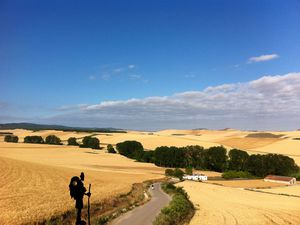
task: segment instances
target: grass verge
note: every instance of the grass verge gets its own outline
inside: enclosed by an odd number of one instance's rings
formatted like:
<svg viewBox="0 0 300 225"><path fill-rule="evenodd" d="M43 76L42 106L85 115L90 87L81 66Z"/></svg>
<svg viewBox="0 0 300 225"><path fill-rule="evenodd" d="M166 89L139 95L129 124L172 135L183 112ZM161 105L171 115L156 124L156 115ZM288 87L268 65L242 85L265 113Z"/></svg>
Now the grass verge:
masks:
<svg viewBox="0 0 300 225"><path fill-rule="evenodd" d="M168 206L162 209L160 214L158 215L153 223L155 225L182 225L188 223L193 216L195 212L195 209L193 203L189 200L189 196L188 195L183 188L174 186L173 184L169 183L164 183L163 185L162 183L162 188L167 194L172 195L172 199Z"/></svg>

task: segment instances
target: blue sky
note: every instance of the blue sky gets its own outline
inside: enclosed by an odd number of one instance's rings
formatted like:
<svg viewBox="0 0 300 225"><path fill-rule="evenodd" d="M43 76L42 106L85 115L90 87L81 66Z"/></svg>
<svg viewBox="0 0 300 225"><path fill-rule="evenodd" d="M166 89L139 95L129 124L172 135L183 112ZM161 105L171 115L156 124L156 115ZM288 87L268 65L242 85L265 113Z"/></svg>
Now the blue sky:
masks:
<svg viewBox="0 0 300 225"><path fill-rule="evenodd" d="M28 1L1 0L0 5L0 122L26 122L52 123L79 126L115 127L137 129L193 128L202 127L217 129L227 127L243 129L295 129L300 128L299 120L296 115L300 113L298 108L288 108L283 112L275 107L281 104L285 107L297 103L300 66L300 0L280 1L246 1L227 1L223 0L191 1ZM228 103L236 96L247 91L257 94L251 98L239 97L229 110ZM253 89L252 82L261 82L270 86L261 89ZM183 93L198 93L197 97L182 98ZM283 89L271 89L271 93L263 91L277 84ZM203 96L209 87L219 92ZM224 84L234 87L228 96L228 90L223 90ZM224 101L222 106L215 107L220 99ZM241 84L251 86L246 89L240 88ZM258 101L256 96L263 96L264 101ZM270 101L275 103L270 111Z"/></svg>

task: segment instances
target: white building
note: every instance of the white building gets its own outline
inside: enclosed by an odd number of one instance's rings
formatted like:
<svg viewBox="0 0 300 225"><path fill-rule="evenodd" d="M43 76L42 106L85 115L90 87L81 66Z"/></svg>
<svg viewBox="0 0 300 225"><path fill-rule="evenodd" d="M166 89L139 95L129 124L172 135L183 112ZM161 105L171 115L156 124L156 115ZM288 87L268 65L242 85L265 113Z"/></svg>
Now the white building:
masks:
<svg viewBox="0 0 300 225"><path fill-rule="evenodd" d="M183 176L183 179L187 180L202 181L207 181L207 176L203 174L194 174L192 175L187 175Z"/></svg>
<svg viewBox="0 0 300 225"><path fill-rule="evenodd" d="M281 183L289 185L293 185L296 184L296 178L292 177L281 176L269 175L268 176L264 178L264 181L270 182Z"/></svg>

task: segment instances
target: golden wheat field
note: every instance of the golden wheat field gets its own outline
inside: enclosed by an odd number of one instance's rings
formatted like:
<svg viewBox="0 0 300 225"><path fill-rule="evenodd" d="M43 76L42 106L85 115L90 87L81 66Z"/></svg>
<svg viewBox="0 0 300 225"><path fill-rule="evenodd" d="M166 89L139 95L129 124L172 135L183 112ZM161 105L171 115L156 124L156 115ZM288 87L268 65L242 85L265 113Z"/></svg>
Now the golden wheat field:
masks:
<svg viewBox="0 0 300 225"><path fill-rule="evenodd" d="M276 194L291 195L300 197L300 185L298 182L298 185L291 186L279 187L267 189L260 190L258 191L262 191L270 193Z"/></svg>
<svg viewBox="0 0 300 225"><path fill-rule="evenodd" d="M214 224L223 225L272 225L276 224L281 225L296 225L300 224L300 198L249 191L236 188L227 187L198 182L193 182L185 181L185 182L177 184L186 190L197 209L195 215L191 220L190 225L210 225Z"/></svg>
<svg viewBox="0 0 300 225"><path fill-rule="evenodd" d="M205 182L207 183L221 185L226 187L243 188L265 188L282 187L287 185L280 183L269 182L266 182L262 179L255 179L253 180L209 180Z"/></svg>
<svg viewBox="0 0 300 225"><path fill-rule="evenodd" d="M92 203L129 191L133 183L163 177L164 169L150 164L138 163L117 154L109 154L102 151L66 146L59 146L3 142L3 136L0 136L0 170L1 174L0 183L0 224L19 224L46 218L65 211L74 208L74 201L69 198L68 187L69 179L84 170L86 177L85 184L92 183ZM203 224L288 224L300 224L299 217L299 198L294 198L283 196L259 193L236 189L241 188L272 187L272 189L264 190L276 193L289 193L294 194L298 192L298 187L286 189L275 183L268 183L261 180L251 181L207 181L213 183L217 183L222 186L192 182L184 182L183 184L193 200L200 208L191 224L198 224L199 218L205 218ZM207 148L212 146L223 145L228 148L239 148L255 154L260 153L264 154L269 152L284 154L293 158L300 166L300 148L300 131L286 132L273 132L274 137L265 136L257 132L240 131L231 129L223 130L166 130L155 132L147 132L129 131L125 133L100 133L68 132L49 130L32 132L28 130L17 129L2 131L13 133L19 137L19 141L23 143L23 138L28 135L39 135L44 138L49 135L56 135L62 139L64 145L69 137L76 137L80 141L84 136L92 135L100 139L101 145L114 144L127 140L135 140L141 142L145 149L154 149L159 146L172 146L201 145ZM203 172L210 176L220 177L221 173L202 171L197 172ZM253 137L246 136L253 133L258 135Z"/></svg>
<svg viewBox="0 0 300 225"><path fill-rule="evenodd" d="M0 224L4 224L11 225L25 223L41 219L50 217L58 213L74 208L74 201L70 199L68 187L69 179L75 175L79 175L81 171L84 171L86 176L85 182L87 187L88 182L92 184L92 194L91 201L96 202L122 193L126 193L130 190L133 183L141 182L148 179L161 178L163 174L163 170L150 164L137 163L119 155L104 153L104 151L95 151L88 149L82 149L75 147L28 144L20 143L16 144L0 142L0 170L1 174L0 183Z"/></svg>
<svg viewBox="0 0 300 225"><path fill-rule="evenodd" d="M154 149L160 146L173 146L182 147L188 145L200 145L206 148L213 146L224 145L227 149L236 148L248 151L251 154L259 154L274 153L283 154L294 158L295 162L300 165L300 131L292 131L272 132L268 131L264 132L246 131L242 131L230 129L220 130L166 130L154 132L126 131L128 133L96 133L74 132L67 132L51 130L39 131L36 132L20 129L14 130L3 130L3 132L11 132L20 137L21 142L26 135L39 135L45 138L48 135L53 134L59 136L65 144L68 137L75 137L79 139L79 141L85 136L92 135L100 139L103 146L107 144L113 144L113 145L126 140L135 140L141 142L145 149ZM265 136L260 134L272 134L274 137ZM257 134L253 137L248 137L249 134Z"/></svg>

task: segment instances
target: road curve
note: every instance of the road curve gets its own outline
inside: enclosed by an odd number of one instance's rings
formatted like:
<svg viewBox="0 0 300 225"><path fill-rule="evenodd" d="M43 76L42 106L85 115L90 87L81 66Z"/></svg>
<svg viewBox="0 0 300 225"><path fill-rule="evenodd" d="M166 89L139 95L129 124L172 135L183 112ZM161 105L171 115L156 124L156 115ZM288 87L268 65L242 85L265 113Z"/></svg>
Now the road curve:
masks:
<svg viewBox="0 0 300 225"><path fill-rule="evenodd" d="M114 221L113 220L112 225L152 225L152 223L157 215L159 214L160 210L164 207L170 202L171 198L170 196L163 192L161 188L160 183L155 183L154 186L154 190L149 190L150 193L152 197L150 201L143 205L134 209L134 210L128 212L118 218Z"/></svg>

